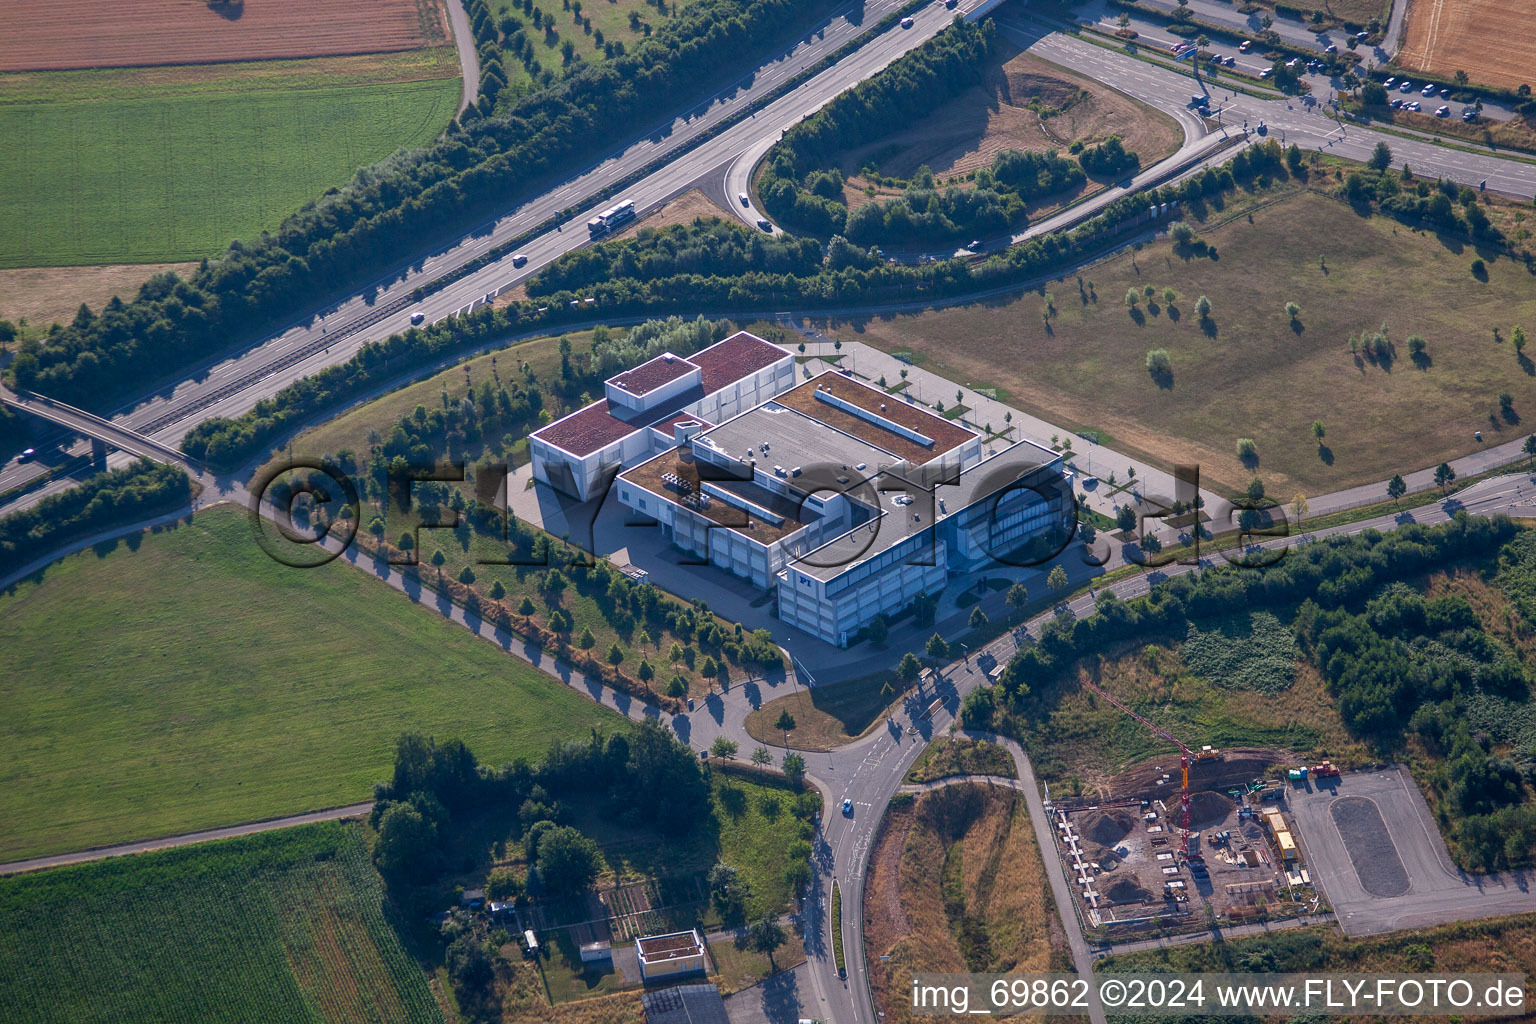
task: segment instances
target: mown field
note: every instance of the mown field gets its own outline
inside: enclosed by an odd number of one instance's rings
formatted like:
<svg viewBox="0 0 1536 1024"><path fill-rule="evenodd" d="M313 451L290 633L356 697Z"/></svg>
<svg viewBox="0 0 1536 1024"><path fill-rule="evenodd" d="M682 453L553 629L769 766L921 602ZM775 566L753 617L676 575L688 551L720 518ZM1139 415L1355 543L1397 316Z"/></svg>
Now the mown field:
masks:
<svg viewBox="0 0 1536 1024"><path fill-rule="evenodd" d="M557 77L568 65L563 54L566 42L572 43L574 62L602 63L606 58L605 46L622 43L627 50L643 39L667 24L688 4L688 0L590 0L585 5L571 0L493 0L491 7L496 19L510 16L522 24L521 32L528 42L527 47L506 46L501 60L514 93L534 88L534 76L544 73ZM539 25L534 25L533 12L538 11Z"/></svg>
<svg viewBox="0 0 1536 1024"><path fill-rule="evenodd" d="M328 823L221 842L0 879L0 1018L32 1024L143 1024L211 1020L237 1024L435 1024L445 1019L419 966L407 953L386 910L383 892L360 825Z"/></svg>
<svg viewBox="0 0 1536 1024"><path fill-rule="evenodd" d="M155 69L17 74L0 79L0 135L9 141L0 156L0 267L191 260L221 252L233 238L253 238L329 188L345 184L357 169L434 139L456 112L460 86L451 48L412 54L281 62L279 68Z"/></svg>
<svg viewBox="0 0 1536 1024"><path fill-rule="evenodd" d="M256 547L245 513L223 508L200 512L193 523L101 553L87 550L50 566L41 582L27 581L0 597L0 744L8 751L0 775L0 859L8 860L363 801L389 770L396 738L403 729L463 737L491 765L522 755L538 758L555 739L626 727L623 720L420 606L348 564L303 571L278 564Z"/></svg>
<svg viewBox="0 0 1536 1024"><path fill-rule="evenodd" d="M1476 450L1475 430L1489 445L1525 436L1536 410L1536 370L1509 343L1514 325L1536 323L1536 281L1520 262L1381 217L1360 215L1343 203L1309 190L1286 196L1261 196L1251 213L1210 211L1198 229L1217 257L1182 254L1165 238L1083 269L1080 274L1012 299L838 326L836 336L914 355L924 367L976 387L997 386L1000 397L1067 429L1106 431L1113 447L1165 464L1196 462L1207 481L1241 490L1256 471L1272 495L1319 494L1427 466ZM1396 354L1387 364L1351 353L1348 338L1384 325ZM1158 379L1147 371L1147 352L1161 348L1170 355L1171 375ZM1238 459L1237 439L1253 438L1259 458L1251 470ZM1125 293L1149 287L1157 298L1128 310ZM1410 360L1408 338L1424 337L1427 360ZM1212 303L1210 320L1202 324L1194 306L1202 294ZM1500 393L1512 396L1514 418L1497 413ZM1472 261L1485 260L1487 281L1472 275ZM1310 432L1315 419L1326 426L1323 445ZM1284 309L1293 300L1301 309L1294 323ZM1044 292L1055 301L1048 324ZM1172 305L1161 297L1166 287L1177 293Z"/></svg>

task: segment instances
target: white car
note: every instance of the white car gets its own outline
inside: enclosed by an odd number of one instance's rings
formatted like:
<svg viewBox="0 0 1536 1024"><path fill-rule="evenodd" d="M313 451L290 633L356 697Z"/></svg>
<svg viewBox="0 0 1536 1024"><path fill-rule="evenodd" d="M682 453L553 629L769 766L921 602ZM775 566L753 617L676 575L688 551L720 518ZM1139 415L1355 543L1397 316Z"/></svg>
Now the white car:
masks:
<svg viewBox="0 0 1536 1024"><path fill-rule="evenodd" d="M1403 93L1408 93L1412 91L1413 87L1411 82L1407 80L1403 80L1398 87L1399 91Z"/></svg>
<svg viewBox="0 0 1536 1024"><path fill-rule="evenodd" d="M1230 56L1225 57L1223 62L1226 67L1234 67L1236 63L1235 57L1228 55Z"/></svg>
<svg viewBox="0 0 1536 1024"><path fill-rule="evenodd" d="M1396 78L1394 76L1386 78L1382 86L1386 89L1390 89L1394 87L1396 83Z"/></svg>
<svg viewBox="0 0 1536 1024"><path fill-rule="evenodd" d="M512 260L514 268L519 268L527 264L529 257L525 254L520 253L513 256Z"/></svg>
<svg viewBox="0 0 1536 1024"><path fill-rule="evenodd" d="M750 198L747 192L740 192L738 196L739 201L744 208L750 205Z"/></svg>
<svg viewBox="0 0 1536 1024"><path fill-rule="evenodd" d="M914 20L909 16L901 19L900 24L903 29L908 29L912 28L914 24Z"/></svg>
<svg viewBox="0 0 1536 1024"><path fill-rule="evenodd" d="M1446 105L1441 105L1435 112L1435 116L1440 117L1448 117L1450 114L1450 108Z"/></svg>
<svg viewBox="0 0 1536 1024"><path fill-rule="evenodd" d="M418 325L424 322L425 316L423 312L418 311L411 314L410 318L410 322L413 326Z"/></svg>
<svg viewBox="0 0 1536 1024"><path fill-rule="evenodd" d="M1269 78L1273 74L1272 68L1264 68L1260 70L1258 77L1262 80Z"/></svg>
<svg viewBox="0 0 1536 1024"><path fill-rule="evenodd" d="M30 447L25 449L20 453L18 462L30 462L36 457L36 450Z"/></svg>
<svg viewBox="0 0 1536 1024"><path fill-rule="evenodd" d="M1425 85L1420 94L1425 97L1429 97L1434 95L1436 91L1436 87L1433 83Z"/></svg>

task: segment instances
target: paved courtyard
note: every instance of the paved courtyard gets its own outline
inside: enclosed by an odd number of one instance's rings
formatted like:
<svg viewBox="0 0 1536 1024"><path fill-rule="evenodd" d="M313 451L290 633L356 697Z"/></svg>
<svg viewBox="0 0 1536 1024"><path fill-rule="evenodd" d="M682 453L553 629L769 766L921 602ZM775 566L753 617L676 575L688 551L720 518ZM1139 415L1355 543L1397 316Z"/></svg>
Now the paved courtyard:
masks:
<svg viewBox="0 0 1536 1024"><path fill-rule="evenodd" d="M1287 798L1300 830L1298 840L1314 882L1318 884L1346 934L1356 936L1536 910L1536 874L1516 871L1478 877L1461 871L1453 864L1430 810L1405 768L1395 768L1370 773L1349 773L1335 779L1311 780L1304 786L1290 788Z"/></svg>

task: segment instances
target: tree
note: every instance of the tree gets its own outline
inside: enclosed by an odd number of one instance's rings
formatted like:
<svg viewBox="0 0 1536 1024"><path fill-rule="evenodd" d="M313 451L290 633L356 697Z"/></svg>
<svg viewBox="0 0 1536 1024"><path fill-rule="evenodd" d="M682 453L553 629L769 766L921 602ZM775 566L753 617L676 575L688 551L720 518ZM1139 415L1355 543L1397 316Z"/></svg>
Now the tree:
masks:
<svg viewBox="0 0 1536 1024"><path fill-rule="evenodd" d="M1288 301L1285 306L1285 311L1289 319L1294 322L1298 317L1301 310L1298 304L1293 301Z"/></svg>
<svg viewBox="0 0 1536 1024"><path fill-rule="evenodd" d="M753 752L750 759L754 765L761 769L770 764L772 760L772 756L766 747L759 745Z"/></svg>
<svg viewBox="0 0 1536 1024"><path fill-rule="evenodd" d="M737 742L724 736L718 736L711 745L711 754L716 757L727 760L734 760L739 748Z"/></svg>
<svg viewBox="0 0 1536 1024"><path fill-rule="evenodd" d="M978 604L973 610L969 618L969 626L974 629L978 629L986 626L990 622L989 618L981 607Z"/></svg>
<svg viewBox="0 0 1536 1024"><path fill-rule="evenodd" d="M438 569L440 576L442 566L445 564L446 558L442 549L437 549L431 557L431 564Z"/></svg>
<svg viewBox="0 0 1536 1024"><path fill-rule="evenodd" d="M522 597L517 610L519 615L523 616L525 619L531 616L536 611L536 607L530 598L526 595Z"/></svg>
<svg viewBox="0 0 1536 1024"><path fill-rule="evenodd" d="M1165 306L1170 306L1174 304L1177 299L1177 291L1171 287L1165 287L1162 292L1162 298Z"/></svg>
<svg viewBox="0 0 1536 1024"><path fill-rule="evenodd" d="M374 859L381 873L387 876L417 882L426 877L435 865L437 832L435 823L428 821L414 803L399 802L391 805L380 817Z"/></svg>
<svg viewBox="0 0 1536 1024"><path fill-rule="evenodd" d="M610 647L607 655L607 659L610 664L617 666L622 663L625 658L624 650L617 643L613 643Z"/></svg>
<svg viewBox="0 0 1536 1024"><path fill-rule="evenodd" d="M1008 590L1005 596L1005 604L1016 611L1020 611L1027 606L1029 598L1028 589L1021 583L1014 583Z"/></svg>
<svg viewBox="0 0 1536 1024"><path fill-rule="evenodd" d="M1526 344L1526 335L1522 326L1516 325L1512 331L1511 338L1514 349L1517 354L1517 358L1521 354Z"/></svg>
<svg viewBox="0 0 1536 1024"><path fill-rule="evenodd" d="M647 659L643 659L637 667L636 672L637 677L643 682L648 683L655 675L655 671Z"/></svg>
<svg viewBox="0 0 1536 1024"><path fill-rule="evenodd" d="M1378 172L1383 172L1391 166L1392 160L1391 148L1384 142L1378 142L1375 147L1368 161L1368 166Z"/></svg>
<svg viewBox="0 0 1536 1024"><path fill-rule="evenodd" d="M490 592L490 597L494 600L501 600L506 596L507 592L503 583L498 579L493 582Z"/></svg>
<svg viewBox="0 0 1536 1024"><path fill-rule="evenodd" d="M1058 565L1052 569L1047 579L1047 583L1053 590L1060 591L1069 585L1068 577L1063 567Z"/></svg>
<svg viewBox="0 0 1536 1024"><path fill-rule="evenodd" d="M783 773L790 779L798 784L803 780L806 773L806 760L800 753L788 752L782 758L781 766Z"/></svg>
<svg viewBox="0 0 1536 1024"><path fill-rule="evenodd" d="M1136 525L1136 516L1135 511L1129 504L1118 507L1116 513L1116 525L1119 530L1126 533L1132 532Z"/></svg>
<svg viewBox="0 0 1536 1024"><path fill-rule="evenodd" d="M576 829L568 826L554 825L538 836L534 861L539 876L546 890L558 896L575 896L591 886L602 866L601 856L596 843Z"/></svg>
<svg viewBox="0 0 1536 1024"><path fill-rule="evenodd" d="M404 532L400 537L397 546L401 551L408 552L412 550L414 546L414 539L410 532Z"/></svg>
<svg viewBox="0 0 1536 1024"><path fill-rule="evenodd" d="M884 644L889 637L889 622L884 615L877 615L866 627L868 637L874 644Z"/></svg>
<svg viewBox="0 0 1536 1024"><path fill-rule="evenodd" d="M1155 377L1166 377L1171 371L1171 361L1168 351L1162 348L1147 351L1146 358L1146 367L1149 373Z"/></svg>
<svg viewBox="0 0 1536 1024"><path fill-rule="evenodd" d="M1387 484L1387 495L1393 500L1396 505L1402 497L1406 494L1407 490L1406 484L1401 475L1395 474Z"/></svg>
<svg viewBox="0 0 1536 1024"><path fill-rule="evenodd" d="M742 915L745 905L751 899L751 887L735 865L720 861L713 866L708 875L708 884L711 900L724 919L731 920L737 919Z"/></svg>
<svg viewBox="0 0 1536 1024"><path fill-rule="evenodd" d="M462 568L458 576L459 582L467 586L472 584L476 581L476 576L471 567L467 565Z"/></svg>
<svg viewBox="0 0 1536 1024"><path fill-rule="evenodd" d="M793 731L796 727L796 720L787 708L782 710L775 723L775 728L784 732Z"/></svg>
<svg viewBox="0 0 1536 1024"><path fill-rule="evenodd" d="M748 933L748 943L753 950L768 955L772 974L778 972L773 953L786 942L786 936L782 927L775 917L765 917L752 925Z"/></svg>
<svg viewBox="0 0 1536 1024"><path fill-rule="evenodd" d="M1326 429L1324 424L1319 420L1314 420L1311 427L1312 434L1319 444L1321 444L1326 434Z"/></svg>
<svg viewBox="0 0 1536 1024"><path fill-rule="evenodd" d="M1236 453L1238 458L1242 461L1248 463L1257 458L1258 453L1256 443L1252 438L1239 438L1236 444Z"/></svg>
<svg viewBox="0 0 1536 1024"><path fill-rule="evenodd" d="M925 645L925 652L932 658L940 659L950 656L950 646L945 638L936 631L930 636Z"/></svg>
<svg viewBox="0 0 1536 1024"><path fill-rule="evenodd" d="M1304 494L1298 492L1293 498L1290 505L1291 510L1295 519L1298 524L1302 522L1309 511L1309 504Z"/></svg>
<svg viewBox="0 0 1536 1024"><path fill-rule="evenodd" d="M497 867L490 872L485 885L486 896L490 900L498 902L512 902L522 897L524 890L524 882L511 867Z"/></svg>
<svg viewBox="0 0 1536 1024"><path fill-rule="evenodd" d="M921 671L921 664L912 652L907 652L901 660L897 668L897 674L903 681L909 684L916 680Z"/></svg>
<svg viewBox="0 0 1536 1024"><path fill-rule="evenodd" d="M1457 69L1454 73L1454 79L1457 84L1463 86L1467 85L1469 81L1469 75L1464 69Z"/></svg>
<svg viewBox="0 0 1536 1024"><path fill-rule="evenodd" d="M1434 481L1441 489L1443 493L1448 485L1456 479L1456 471L1446 462L1442 462L1436 469L1434 475Z"/></svg>
<svg viewBox="0 0 1536 1024"><path fill-rule="evenodd" d="M1138 306L1140 299L1140 294L1134 287L1127 291L1125 298L1125 302L1126 306L1133 310Z"/></svg>
<svg viewBox="0 0 1536 1024"><path fill-rule="evenodd" d="M1201 295L1197 300L1195 306L1195 310L1199 318L1203 321L1207 320L1210 315L1212 306L1206 295Z"/></svg>
<svg viewBox="0 0 1536 1024"><path fill-rule="evenodd" d="M466 993L483 998L494 977L494 964L483 943L469 930L459 935L447 946L444 956L449 975L459 992L459 998L463 1000Z"/></svg>
<svg viewBox="0 0 1536 1024"><path fill-rule="evenodd" d="M583 649L590 649L594 646L596 641L594 636L589 627L584 627L578 638L578 645Z"/></svg>

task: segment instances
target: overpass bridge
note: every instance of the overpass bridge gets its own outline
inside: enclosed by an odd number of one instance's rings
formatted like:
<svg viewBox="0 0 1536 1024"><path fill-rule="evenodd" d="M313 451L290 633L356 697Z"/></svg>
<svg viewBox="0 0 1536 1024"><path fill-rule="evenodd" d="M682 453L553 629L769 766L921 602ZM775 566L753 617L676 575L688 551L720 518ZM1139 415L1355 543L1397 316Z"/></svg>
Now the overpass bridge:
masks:
<svg viewBox="0 0 1536 1024"><path fill-rule="evenodd" d="M0 385L0 403L22 412L37 416L93 441L93 453L99 461L104 458L106 448L113 448L157 462L179 466L195 476L201 475L201 467L177 448L89 412L32 392L17 392Z"/></svg>

